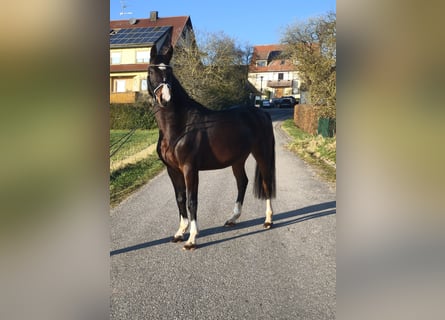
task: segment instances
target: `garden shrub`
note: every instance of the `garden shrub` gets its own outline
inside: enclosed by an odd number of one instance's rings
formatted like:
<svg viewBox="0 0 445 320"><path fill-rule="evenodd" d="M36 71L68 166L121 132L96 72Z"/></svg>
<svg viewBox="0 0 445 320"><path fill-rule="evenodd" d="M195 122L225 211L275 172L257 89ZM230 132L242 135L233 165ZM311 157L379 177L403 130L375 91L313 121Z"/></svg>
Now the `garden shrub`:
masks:
<svg viewBox="0 0 445 320"><path fill-rule="evenodd" d="M142 101L131 104L110 104L110 129L152 129L157 127L157 125L149 102Z"/></svg>

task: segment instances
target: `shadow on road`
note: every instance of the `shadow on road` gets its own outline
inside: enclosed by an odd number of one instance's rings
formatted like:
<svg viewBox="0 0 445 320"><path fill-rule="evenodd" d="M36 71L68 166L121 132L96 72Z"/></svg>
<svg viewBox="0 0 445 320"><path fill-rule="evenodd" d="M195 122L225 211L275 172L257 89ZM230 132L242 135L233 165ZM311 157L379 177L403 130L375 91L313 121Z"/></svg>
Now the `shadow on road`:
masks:
<svg viewBox="0 0 445 320"><path fill-rule="evenodd" d="M334 214L336 213L336 201L331 201L302 208L278 214L274 214L273 218L274 224L272 230L297 223ZM261 229L237 235L231 237L198 244L198 248L202 248L224 242L268 231L262 228L264 221L264 217L260 218L253 219L246 221L242 221L235 225L234 227L228 228L222 226L204 229L199 231L199 239L208 236L216 234L222 234L226 232L248 228L254 226L259 226ZM163 238L151 241L132 246L111 251L110 256L146 248L170 242L173 236Z"/></svg>

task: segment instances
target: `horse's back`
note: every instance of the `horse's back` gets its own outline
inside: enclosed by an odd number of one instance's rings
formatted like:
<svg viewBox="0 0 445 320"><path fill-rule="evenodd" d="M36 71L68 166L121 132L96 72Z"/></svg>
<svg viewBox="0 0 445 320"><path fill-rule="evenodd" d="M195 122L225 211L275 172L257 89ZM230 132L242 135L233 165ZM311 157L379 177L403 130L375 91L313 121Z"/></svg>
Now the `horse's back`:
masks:
<svg viewBox="0 0 445 320"><path fill-rule="evenodd" d="M235 140L241 140L241 142L260 138L265 133L270 134L271 122L271 118L269 114L263 110L255 107L243 106L237 106L210 114L207 118L207 122L210 123L208 131L219 137L228 136Z"/></svg>
<svg viewBox="0 0 445 320"><path fill-rule="evenodd" d="M247 107L239 110L240 114L240 119L253 130L258 137L262 137L265 135L270 135L272 128L272 122L271 117L269 113L259 108L255 107Z"/></svg>
<svg viewBox="0 0 445 320"><path fill-rule="evenodd" d="M190 156L198 162L199 170L207 170L223 168L234 164L239 161L244 161L252 151L253 147L258 144L262 134L264 124L268 117L253 108L245 107L236 107L219 111L203 110L193 113L193 120L188 129L189 133L177 145L179 153Z"/></svg>

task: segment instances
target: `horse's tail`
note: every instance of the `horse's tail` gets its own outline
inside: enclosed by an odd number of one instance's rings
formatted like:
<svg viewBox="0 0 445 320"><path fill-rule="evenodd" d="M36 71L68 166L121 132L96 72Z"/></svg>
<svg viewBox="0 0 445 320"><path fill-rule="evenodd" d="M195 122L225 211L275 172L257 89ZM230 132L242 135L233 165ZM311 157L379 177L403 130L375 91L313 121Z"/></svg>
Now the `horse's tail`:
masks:
<svg viewBox="0 0 445 320"><path fill-rule="evenodd" d="M275 156L275 141L272 128L268 141L264 146L261 158L257 158L253 191L256 198L263 199L274 198L276 195L276 179Z"/></svg>

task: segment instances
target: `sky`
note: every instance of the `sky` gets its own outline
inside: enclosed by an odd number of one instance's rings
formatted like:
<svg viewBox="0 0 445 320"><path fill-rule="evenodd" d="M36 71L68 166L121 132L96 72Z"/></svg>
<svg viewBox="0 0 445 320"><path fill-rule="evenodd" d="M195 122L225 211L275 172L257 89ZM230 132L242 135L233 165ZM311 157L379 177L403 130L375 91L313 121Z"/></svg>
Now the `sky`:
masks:
<svg viewBox="0 0 445 320"><path fill-rule="evenodd" d="M309 18L319 16L331 11L336 11L336 0L282 0L276 1L254 0L227 0L221 1L199 0L119 0L110 0L110 20L120 20L132 18L149 18L150 11L158 11L158 17L183 16L190 16L194 30L198 37L200 33L216 33L221 32L234 39L240 44L256 45L271 44L279 44L286 27L297 22L303 22ZM125 12L131 12L132 14L120 15L122 1L126 4Z"/></svg>

